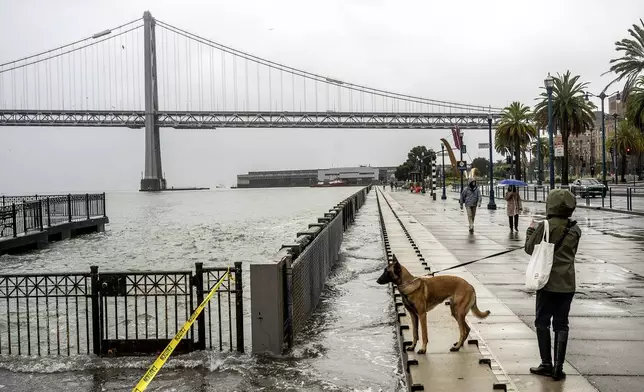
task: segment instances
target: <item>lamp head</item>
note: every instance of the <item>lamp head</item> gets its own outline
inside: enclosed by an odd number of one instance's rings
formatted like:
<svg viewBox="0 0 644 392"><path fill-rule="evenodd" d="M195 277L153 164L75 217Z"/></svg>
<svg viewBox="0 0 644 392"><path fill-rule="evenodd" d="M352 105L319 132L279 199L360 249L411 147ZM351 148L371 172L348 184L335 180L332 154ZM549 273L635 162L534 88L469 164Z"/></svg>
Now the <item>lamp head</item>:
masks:
<svg viewBox="0 0 644 392"><path fill-rule="evenodd" d="M548 75L544 81L545 87L548 89L552 89L554 85L554 80L550 74L549 72Z"/></svg>

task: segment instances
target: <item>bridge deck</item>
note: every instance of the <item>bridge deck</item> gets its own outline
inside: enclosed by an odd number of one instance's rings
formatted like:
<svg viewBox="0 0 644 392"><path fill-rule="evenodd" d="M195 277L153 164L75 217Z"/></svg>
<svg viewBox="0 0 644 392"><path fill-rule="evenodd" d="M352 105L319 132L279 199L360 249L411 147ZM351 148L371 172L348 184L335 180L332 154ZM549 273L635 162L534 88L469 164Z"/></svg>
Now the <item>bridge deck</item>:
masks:
<svg viewBox="0 0 644 392"><path fill-rule="evenodd" d="M482 321L470 315L467 320L472 329L469 339L471 343L464 345L460 352L452 353L448 350L457 339L458 327L446 306L438 306L428 314L428 329L429 341L427 354L421 355L414 352L403 352L403 365L409 369L410 389L457 392L493 390L495 385L508 391L564 391L587 392L597 390L567 362L564 368L568 376L565 382L555 382L548 378L530 375L528 369L538 363L539 357L534 334L529 327L475 277L463 267L449 273L465 279L475 287L480 310L490 310L492 314ZM413 216L388 194L384 194L379 191L380 205L392 252L414 276L428 273L419 257L424 257L431 270L438 270L460 263L457 257ZM401 303L397 307L401 327L403 345L411 343L412 338L408 315ZM401 223L418 248L419 256L407 238ZM512 340L522 336L524 340ZM396 302L401 302L396 295Z"/></svg>

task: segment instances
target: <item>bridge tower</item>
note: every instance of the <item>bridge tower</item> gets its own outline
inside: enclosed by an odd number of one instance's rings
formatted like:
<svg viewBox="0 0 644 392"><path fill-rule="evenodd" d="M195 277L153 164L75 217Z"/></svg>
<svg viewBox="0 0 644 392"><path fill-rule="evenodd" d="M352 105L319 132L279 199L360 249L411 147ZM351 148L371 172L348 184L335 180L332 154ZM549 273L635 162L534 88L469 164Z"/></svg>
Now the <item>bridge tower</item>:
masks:
<svg viewBox="0 0 644 392"><path fill-rule="evenodd" d="M144 176L141 182L140 191L157 191L166 189L166 181L163 177L160 146L159 127L157 123L158 115L158 85L155 28L155 20L149 11L146 11L143 16L144 22L144 67L145 89L145 167Z"/></svg>

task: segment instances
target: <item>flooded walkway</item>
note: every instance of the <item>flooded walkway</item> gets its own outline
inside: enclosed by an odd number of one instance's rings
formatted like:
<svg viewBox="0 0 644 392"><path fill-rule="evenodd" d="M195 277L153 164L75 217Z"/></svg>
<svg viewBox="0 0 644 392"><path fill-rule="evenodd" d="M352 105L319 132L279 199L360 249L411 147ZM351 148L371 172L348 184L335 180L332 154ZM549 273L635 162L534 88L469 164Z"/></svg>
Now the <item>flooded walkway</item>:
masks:
<svg viewBox="0 0 644 392"><path fill-rule="evenodd" d="M490 308L493 316L496 310L501 310L497 324L492 316L474 324L494 355L520 391L644 391L644 305L641 299L644 292L644 217L582 209L578 209L574 216L583 232L576 261L577 292L571 308L567 379L557 383L542 377L530 375L528 369L539 362L536 337L534 333L534 294L524 291L524 274L529 256L520 250L454 270L454 274L469 273L477 281L473 282L479 296L482 290L474 282L479 282L506 308ZM406 214L405 225L430 232L441 246L431 245L421 251L429 259L452 255L454 264L468 261L524 244L526 229L532 217L544 218L544 205L526 203L518 234L510 234L503 202L498 201L498 210L478 209L474 235L468 234L466 217L454 199L432 201L430 197L404 192L385 192L399 214ZM487 304L480 304L481 309L488 308Z"/></svg>

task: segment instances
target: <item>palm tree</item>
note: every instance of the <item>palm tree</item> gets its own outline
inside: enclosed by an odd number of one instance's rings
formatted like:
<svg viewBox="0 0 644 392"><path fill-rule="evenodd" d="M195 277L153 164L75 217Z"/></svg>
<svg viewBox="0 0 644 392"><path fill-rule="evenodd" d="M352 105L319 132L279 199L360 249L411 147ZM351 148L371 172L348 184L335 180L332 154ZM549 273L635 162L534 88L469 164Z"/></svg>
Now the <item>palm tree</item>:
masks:
<svg viewBox="0 0 644 392"><path fill-rule="evenodd" d="M549 154L549 143L548 138L544 137L540 137L540 148L542 163L542 170L547 167L548 158ZM538 154L537 150L539 145L535 139L532 145L531 149L531 153L533 161L534 161L533 166L533 170L538 170ZM537 175L541 175L543 173L537 173Z"/></svg>
<svg viewBox="0 0 644 392"><path fill-rule="evenodd" d="M519 102L515 101L502 110L502 116L495 133L495 143L497 152L508 151L514 154L516 163L516 179L521 179L521 163L522 153L527 147L532 139L537 135L536 128L529 122L532 118L532 114L529 107Z"/></svg>
<svg viewBox="0 0 644 392"><path fill-rule="evenodd" d="M593 112L595 105L591 102L585 100L585 89L588 83L586 82L579 82L580 75L571 76L570 70L564 74L554 77L554 84L552 92L553 120L553 134L558 129L561 134L564 151L564 155L562 161L562 185L568 185L568 140L571 135L578 135L593 127L595 116ZM548 121L548 97L545 91L540 94L540 100L535 107L535 119L538 126L543 128L547 127Z"/></svg>
<svg viewBox="0 0 644 392"><path fill-rule="evenodd" d="M549 141L547 137L541 137L540 140L540 149L542 159L545 161L549 154ZM531 151L533 157L538 157L538 153L537 151L538 145L535 140L532 146Z"/></svg>
<svg viewBox="0 0 644 392"><path fill-rule="evenodd" d="M623 92L623 98L624 102L628 101L631 89L635 83L639 74L644 70L644 21L640 20L641 26L633 24L631 29L628 29L628 33L631 35L632 39L625 38L615 43L615 48L617 52L623 52L622 57L613 59L610 62L611 66L608 72L615 72L618 76L609 84L626 79Z"/></svg>
<svg viewBox="0 0 644 392"><path fill-rule="evenodd" d="M631 124L639 129L641 133L644 133L644 76L640 76L635 84L629 93L629 96L626 107L626 117ZM642 171L643 152L641 150L638 156L637 171L638 179L642 179L643 174Z"/></svg>
<svg viewBox="0 0 644 392"><path fill-rule="evenodd" d="M627 162L627 151L633 154L644 151L644 138L637 128L627 121L621 121L618 125L616 136L610 138L607 144L607 148L611 150L615 147L615 152L621 156L621 181L626 182L625 178Z"/></svg>
<svg viewBox="0 0 644 392"><path fill-rule="evenodd" d="M626 117L631 124L644 131L644 76L640 76L630 92L626 108Z"/></svg>

